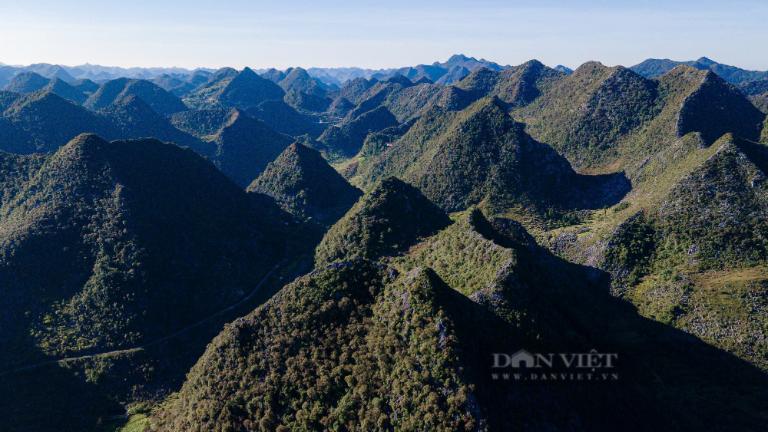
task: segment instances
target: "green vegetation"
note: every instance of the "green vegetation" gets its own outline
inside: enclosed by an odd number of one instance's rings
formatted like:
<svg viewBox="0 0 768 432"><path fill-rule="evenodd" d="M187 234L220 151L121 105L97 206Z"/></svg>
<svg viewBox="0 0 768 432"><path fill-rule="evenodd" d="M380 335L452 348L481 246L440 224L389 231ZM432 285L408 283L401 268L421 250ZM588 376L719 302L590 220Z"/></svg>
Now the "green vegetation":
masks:
<svg viewBox="0 0 768 432"><path fill-rule="evenodd" d="M2 143L2 150L17 153L52 152L81 133L88 132L97 133L108 138L116 137L117 133L114 126L106 119L72 103L46 90L40 91L23 96L14 101L15 102L1 114L8 123L0 122L0 128L6 128L1 134L7 135L8 140Z"/></svg>
<svg viewBox="0 0 768 432"><path fill-rule="evenodd" d="M514 114L527 124L528 132L541 141L551 144L578 168L591 167L605 163L616 157L616 146L619 139L654 116L658 112L657 95L657 84L621 67L609 68L595 62L583 64L571 74L549 86L540 98Z"/></svg>
<svg viewBox="0 0 768 432"><path fill-rule="evenodd" d="M726 132L737 133L742 139L757 140L762 126L761 124L765 116L736 89L728 85L713 72L708 72L697 90L688 96L680 111L676 133L680 136L692 131L700 132L705 143L712 143Z"/></svg>
<svg viewBox="0 0 768 432"><path fill-rule="evenodd" d="M735 353L765 368L766 364L763 358L766 349L761 335L765 332L765 321L761 316L763 305L760 292L764 289L756 276L757 285L733 285L711 282L711 275L725 274L724 278L743 280L744 269L762 265L768 259L765 239L768 234L768 227L765 222L768 209L764 181L768 156L764 146L726 136L712 146L714 152L694 170L677 181L667 194L659 207L629 219L614 232L607 246L603 267L612 273L616 290L636 304L644 315L684 329L718 346Z"/></svg>
<svg viewBox="0 0 768 432"><path fill-rule="evenodd" d="M335 261L358 258L375 259L405 250L421 238L429 235L450 224L450 220L446 214L421 194L419 190L393 177L384 180L374 189L362 197L335 225L330 228L316 250L315 261L319 267Z"/></svg>
<svg viewBox="0 0 768 432"><path fill-rule="evenodd" d="M130 348L150 342L184 328L243 299L284 254L286 221L270 211L269 202L256 202L195 153L153 140L106 142L91 134L79 137L42 162L31 156L4 159L3 180L15 175L14 181L3 181L3 191L16 191L13 197L3 196L0 212L0 277L6 282L0 308L4 321L0 336L5 348L0 359L3 371L55 358ZM85 379L95 384L126 369L113 370L108 364L92 363L78 378L66 374L69 381ZM113 389L117 393L132 380L144 377L124 374ZM156 351L143 363L151 368L161 358ZM201 348L206 340L187 341ZM134 364L137 372L145 366Z"/></svg>
<svg viewBox="0 0 768 432"><path fill-rule="evenodd" d="M20 93L0 92L0 149L0 180L0 388L0 415L7 419L2 430L162 431L413 430L762 430L767 422L768 359L768 119L758 109L765 81L741 82L750 74L702 58L690 66L651 60L633 70L590 62L571 73L555 71L534 60L511 68L456 55L447 62L382 72L371 78L325 84L304 69L199 71L188 79L169 74L151 81L118 78L101 84L19 73L12 84ZM494 378L493 353L580 353L592 350L618 354L617 382L531 383ZM138 140L108 142L85 131Z"/></svg>
<svg viewBox="0 0 768 432"><path fill-rule="evenodd" d="M656 250L657 236L654 226L646 221L643 213L638 213L620 225L613 235L610 242L607 246L605 261L602 267L613 274L613 285L622 292L626 286L634 286L647 274Z"/></svg>
<svg viewBox="0 0 768 432"><path fill-rule="evenodd" d="M32 93L44 88L49 83L48 79L34 72L21 72L12 78L10 82L4 88L6 91L23 94Z"/></svg>
<svg viewBox="0 0 768 432"><path fill-rule="evenodd" d="M519 66L497 72L486 68L479 68L457 83L456 87L471 93L477 99L488 96L495 96L511 106L524 106L535 100L540 94L542 89L552 85L565 75L545 66L534 59Z"/></svg>
<svg viewBox="0 0 768 432"><path fill-rule="evenodd" d="M761 140L764 144L768 144L768 116L766 116L766 119L763 126L762 132L762 136Z"/></svg>
<svg viewBox="0 0 768 432"><path fill-rule="evenodd" d="M323 225L332 225L350 209L362 194L359 190L353 187L324 160L320 153L301 144L293 143L274 160L270 163L262 174L250 184L247 190L253 192L259 192L270 196L275 199L282 209L302 219L315 221Z"/></svg>
<svg viewBox="0 0 768 432"><path fill-rule="evenodd" d="M292 141L290 137L274 131L263 122L252 118L237 110L233 110L226 121L216 133L210 137L210 142L216 146L210 158L215 165L232 180L241 187L245 188L265 169L267 165L283 152Z"/></svg>
<svg viewBox="0 0 768 432"><path fill-rule="evenodd" d="M297 109L315 112L324 112L329 106L332 101L328 97L326 86L320 81L311 77L303 68L292 68L288 74L277 83L281 86L286 93L284 100L290 105Z"/></svg>
<svg viewBox="0 0 768 432"><path fill-rule="evenodd" d="M384 269L363 261L352 264L341 264L316 272L289 285L267 304L226 328L191 372L188 381L177 396L171 399L152 421L152 430L202 430L213 431L236 430L411 430L423 427L432 430L474 430L479 420L471 410L470 390L456 368L457 355L451 321L442 304L447 288L429 270L418 270L393 280ZM215 382L209 379L210 371L220 369Z"/></svg>
<svg viewBox="0 0 768 432"><path fill-rule="evenodd" d="M556 430L576 420L590 430L605 425L651 428L670 426L687 429L736 425L749 429L766 421L759 408L765 376L699 341L686 339L684 350L677 332L638 317L625 304L611 297L591 271L558 260L536 246L519 225L501 220L488 221L475 210L393 261L394 268L361 260L334 263L286 286L270 301L246 317L228 326L214 341L192 371L180 392L169 399L150 420L151 431L226 430L410 430L422 427L432 430L515 430L532 423ZM582 346L598 346L621 354L621 381L614 385L568 383L562 386L492 380L491 353L523 347L540 352L572 352ZM441 259L485 263L489 254L498 254L500 267L488 284L467 297L455 291L472 292L472 287L485 285L465 272L446 286L438 273L424 267L424 261L439 263ZM566 404L573 413L564 419L550 414L552 409ZM638 403L654 415L633 418ZM711 373L711 368L730 371L727 377ZM688 401L697 394L707 394L693 406ZM490 275L492 265L485 265L480 273Z"/></svg>
<svg viewBox="0 0 768 432"><path fill-rule="evenodd" d="M393 265L406 269L422 266L431 268L452 288L468 296L493 284L499 276L498 271L516 264L516 255L512 249L504 248L479 233L475 225L479 223L487 223L479 210L472 211L454 215L454 224L414 246L403 256L394 260Z"/></svg>
<svg viewBox="0 0 768 432"><path fill-rule="evenodd" d="M418 120L402 138L381 154L362 161L352 182L366 189L384 177L397 176L415 185L430 199L448 211L462 210L479 203L495 212L500 212L517 205L528 205L535 211L544 212L548 209L560 210L575 207L589 208L605 205L605 201L616 200L629 188L621 175L600 177L580 176L573 171L567 161L555 153L551 148L532 139L525 133L523 125L515 122L507 115L502 102L494 98L487 98L479 101L459 113L435 109Z"/></svg>
<svg viewBox="0 0 768 432"><path fill-rule="evenodd" d="M267 100L281 100L285 93L278 85L267 79L261 77L254 72L248 66L239 72L232 69L222 69L205 84L190 94L184 99L190 106L198 108L231 107L242 109L252 108Z"/></svg>
<svg viewBox="0 0 768 432"><path fill-rule="evenodd" d="M384 107L379 107L368 112L363 113L356 117L351 117L352 114L338 126L330 126L318 139L322 150L331 158L336 158L351 157L358 153L369 133L379 131L398 124L394 116Z"/></svg>
<svg viewBox="0 0 768 432"><path fill-rule="evenodd" d="M91 109L97 110L106 108L120 100L130 96L140 99L150 107L153 111L163 115L169 115L178 112L185 111L187 108L179 98L155 84L146 80L142 80L122 78L109 81L103 84L84 101L84 106Z"/></svg>
<svg viewBox="0 0 768 432"><path fill-rule="evenodd" d="M115 432L144 432L149 424L149 420L145 414L137 414L129 417L128 422Z"/></svg>

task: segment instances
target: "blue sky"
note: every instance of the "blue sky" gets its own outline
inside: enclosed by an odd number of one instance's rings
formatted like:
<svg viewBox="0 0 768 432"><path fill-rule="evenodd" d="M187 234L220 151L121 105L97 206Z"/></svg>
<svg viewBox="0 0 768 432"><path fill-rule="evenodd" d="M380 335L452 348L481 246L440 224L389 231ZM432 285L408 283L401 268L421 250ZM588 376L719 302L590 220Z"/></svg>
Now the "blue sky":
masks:
<svg viewBox="0 0 768 432"><path fill-rule="evenodd" d="M573 67L592 59L611 65L631 65L649 57L694 59L704 55L719 61L752 69L768 69L768 0L713 1L709 0L660 1L540 0L412 1L394 0L321 1L167 0L125 0L117 2L105 0L34 1L0 0L0 63L15 64L42 62L69 64L93 63L122 66L243 67L333 66L392 67L444 60L455 52L516 65L534 57L549 65L564 64Z"/></svg>

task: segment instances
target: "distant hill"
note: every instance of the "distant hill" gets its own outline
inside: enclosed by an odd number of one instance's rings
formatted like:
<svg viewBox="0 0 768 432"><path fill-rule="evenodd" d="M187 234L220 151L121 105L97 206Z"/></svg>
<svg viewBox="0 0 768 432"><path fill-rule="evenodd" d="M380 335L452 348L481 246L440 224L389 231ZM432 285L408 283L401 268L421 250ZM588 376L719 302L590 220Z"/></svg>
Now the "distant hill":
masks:
<svg viewBox="0 0 768 432"><path fill-rule="evenodd" d="M49 91L67 100L76 104L83 104L89 95L84 92L91 87L86 83L76 83L77 87L74 86L58 78L55 78L50 80L48 84L43 88L47 91Z"/></svg>
<svg viewBox="0 0 768 432"><path fill-rule="evenodd" d="M237 109L211 109L209 110L191 110L173 115L170 120L177 128L200 139L200 143L189 147L210 160L236 183L245 188L293 141L290 137L275 131L262 121L256 119Z"/></svg>
<svg viewBox="0 0 768 432"><path fill-rule="evenodd" d="M276 131L289 135L294 136L308 135L312 137L316 137L322 133L325 126L316 118L299 112L283 100L269 100L263 102L252 108L245 110L247 114L264 122Z"/></svg>
<svg viewBox="0 0 768 432"><path fill-rule="evenodd" d="M15 75L5 87L5 90L17 93L25 94L34 92L43 88L49 83L50 80L34 72L24 72L17 75Z"/></svg>
<svg viewBox="0 0 768 432"><path fill-rule="evenodd" d="M209 109L207 110L190 110L176 113L169 117L169 121L178 129L202 139L215 134L226 122L234 109Z"/></svg>
<svg viewBox="0 0 768 432"><path fill-rule="evenodd" d="M194 107L232 107L240 109L247 109L252 108L266 101L283 99L284 93L283 89L273 82L261 77L248 67L239 72L230 69L219 71L211 77L209 82L188 95L186 99Z"/></svg>
<svg viewBox="0 0 768 432"><path fill-rule="evenodd" d="M258 192L273 197L284 210L302 219L310 220L325 225L332 225L355 203L362 193L352 186L325 161L320 153L299 143L293 143L284 150L249 186L246 190Z"/></svg>
<svg viewBox="0 0 768 432"><path fill-rule="evenodd" d="M470 93L476 99L486 96L496 96L501 100L513 106L521 106L529 104L540 95L542 88L561 78L563 74L547 67L536 60L532 60L521 65L500 71L496 71L485 68L478 69L457 83L457 87Z"/></svg>
<svg viewBox="0 0 768 432"><path fill-rule="evenodd" d="M379 107L355 117L350 116L337 126L329 126L317 140L322 144L322 149L330 155L337 157L350 157L355 155L360 149L367 135L398 124L397 119L384 107Z"/></svg>
<svg viewBox="0 0 768 432"><path fill-rule="evenodd" d="M92 132L111 138L116 137L117 131L114 125L104 117L64 99L48 90L42 90L20 97L2 113L2 117L8 122L4 125L0 124L0 128L13 128L15 139L3 143L3 150L18 153L51 152L63 145L81 133Z"/></svg>
<svg viewBox="0 0 768 432"><path fill-rule="evenodd" d="M568 158L577 168L598 167L620 159L626 163L631 158L621 155L631 153L639 160L659 144L659 138L653 138L648 134L670 134L680 137L694 130L701 133L705 141L711 142L727 131L755 140L762 116L736 89L711 72L700 71L687 66L680 66L655 80L649 80L624 67L609 68L597 63L586 63L571 74L551 85L532 103L515 111L513 115L527 124L527 129L535 138L551 144Z"/></svg>
<svg viewBox="0 0 768 432"><path fill-rule="evenodd" d="M174 127L165 116L158 113L145 101L134 94L127 94L116 99L108 106L98 112L116 128L116 136L125 139L154 138L166 142L189 147L199 151L200 144L198 139Z"/></svg>
<svg viewBox="0 0 768 432"><path fill-rule="evenodd" d="M473 71L480 68L486 68L497 71L502 70L504 67L496 63L481 59L479 60L473 57L469 57L462 54L457 54L452 56L445 62L436 62L431 65L421 65L390 70L374 73L371 77L379 79L386 79L400 75L406 77L412 81L416 81L422 78L426 78L433 82L441 84L451 84L460 80Z"/></svg>
<svg viewBox="0 0 768 432"><path fill-rule="evenodd" d="M600 206L618 201L629 187L623 176L580 176L573 171L568 162L547 145L537 142L525 133L523 125L515 122L507 113L503 102L496 98L484 98L459 113L436 109L417 121L402 138L382 153L361 163L353 182L367 189L380 179L395 175L414 184L430 199L448 211L460 210L482 203L496 211L523 204L542 210Z"/></svg>
<svg viewBox="0 0 768 432"><path fill-rule="evenodd" d="M172 93L178 97L183 97L200 86L205 84L213 74L210 72L201 70L197 70L190 74L164 74L154 78L151 81L166 90Z"/></svg>
<svg viewBox="0 0 768 432"><path fill-rule="evenodd" d="M694 61L675 61L667 59L648 59L637 65L631 67L631 69L643 76L650 78L658 77L670 71L680 65L687 65L702 70L709 70L715 73L728 82L734 84L743 84L768 78L768 71L752 71L716 62L706 57L702 57Z"/></svg>
<svg viewBox="0 0 768 432"><path fill-rule="evenodd" d="M129 96L134 96L140 99L159 114L168 115L188 109L179 98L156 85L146 80L139 80L122 78L103 83L87 100L84 105L89 108L96 110L105 108L122 98Z"/></svg>
<svg viewBox="0 0 768 432"><path fill-rule="evenodd" d="M247 187L255 178L259 176L271 161L278 157L291 142L291 138L283 134L276 132L261 121L250 117L238 110L231 112L226 122L215 134L210 137L210 141L214 146L214 150L210 158L218 168L228 176L237 184L243 188Z"/></svg>

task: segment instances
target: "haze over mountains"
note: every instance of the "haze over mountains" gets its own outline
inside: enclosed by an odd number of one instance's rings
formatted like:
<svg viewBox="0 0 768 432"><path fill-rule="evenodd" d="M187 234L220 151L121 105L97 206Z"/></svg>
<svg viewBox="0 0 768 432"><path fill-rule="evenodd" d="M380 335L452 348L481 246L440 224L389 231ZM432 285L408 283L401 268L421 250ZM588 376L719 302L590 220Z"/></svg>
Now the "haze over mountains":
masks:
<svg viewBox="0 0 768 432"><path fill-rule="evenodd" d="M45 65L0 68L0 247L0 385L2 430L33 431L518 430L763 430L768 421L768 219L768 76L703 59L691 62L651 59L630 68L589 62L574 69L549 67L535 60L510 67L457 54L446 61L388 70L339 69L235 70L128 69ZM617 366L592 372L597 380L562 378L585 372L566 364L546 370L549 382L516 379L493 355L522 351L537 353L615 353Z"/></svg>

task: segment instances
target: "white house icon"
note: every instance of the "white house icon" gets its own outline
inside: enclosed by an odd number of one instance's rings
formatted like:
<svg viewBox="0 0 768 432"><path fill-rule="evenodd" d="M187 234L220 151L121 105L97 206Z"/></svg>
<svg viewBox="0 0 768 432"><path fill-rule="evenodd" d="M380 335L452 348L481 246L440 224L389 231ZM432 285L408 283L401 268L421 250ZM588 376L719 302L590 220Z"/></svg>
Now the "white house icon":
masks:
<svg viewBox="0 0 768 432"><path fill-rule="evenodd" d="M512 368L517 368L521 367L521 365L527 368L531 368L535 366L535 360L533 355L524 349L520 350L511 356L511 360L510 360Z"/></svg>

